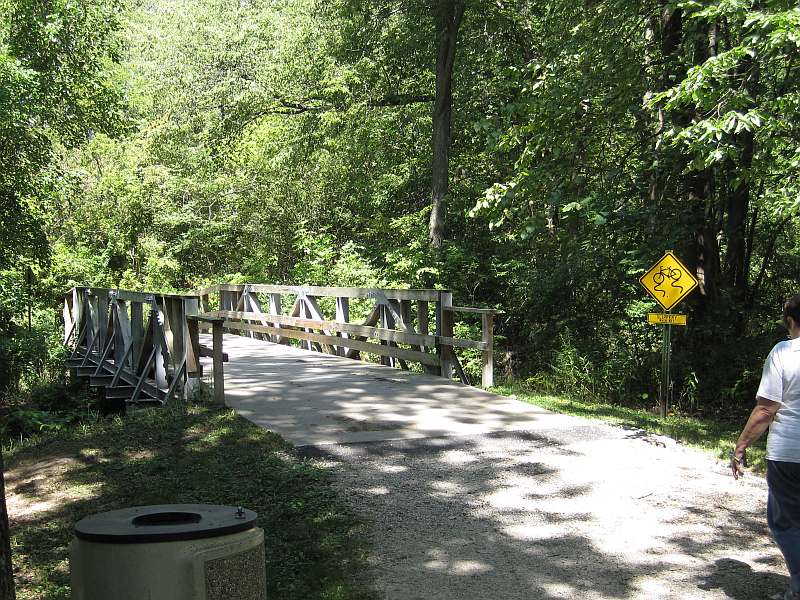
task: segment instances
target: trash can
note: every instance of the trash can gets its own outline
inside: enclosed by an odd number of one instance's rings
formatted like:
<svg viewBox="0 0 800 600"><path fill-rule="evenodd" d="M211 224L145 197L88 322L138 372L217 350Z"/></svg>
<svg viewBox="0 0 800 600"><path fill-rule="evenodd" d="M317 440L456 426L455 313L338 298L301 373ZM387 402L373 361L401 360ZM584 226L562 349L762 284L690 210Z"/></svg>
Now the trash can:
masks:
<svg viewBox="0 0 800 600"><path fill-rule="evenodd" d="M194 504L177 504L136 507L92 515L75 524L75 536L70 547L72 600L266 600L266 580L263 530L255 526L257 513L240 507Z"/></svg>

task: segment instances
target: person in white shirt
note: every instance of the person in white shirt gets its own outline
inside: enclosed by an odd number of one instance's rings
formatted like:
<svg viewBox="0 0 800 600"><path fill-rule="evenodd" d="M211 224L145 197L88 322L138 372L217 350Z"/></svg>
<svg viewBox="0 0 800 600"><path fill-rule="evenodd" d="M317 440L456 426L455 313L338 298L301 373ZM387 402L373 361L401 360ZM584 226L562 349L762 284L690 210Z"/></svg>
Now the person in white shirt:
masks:
<svg viewBox="0 0 800 600"><path fill-rule="evenodd" d="M756 398L756 404L731 454L731 470L736 479L743 475L746 464L746 450L769 428L767 443L768 523L776 542L783 554L790 577L790 588L782 595L775 597L787 600L800 600L800 293L786 302L783 313L784 322L789 332L789 340L776 344L767 356Z"/></svg>

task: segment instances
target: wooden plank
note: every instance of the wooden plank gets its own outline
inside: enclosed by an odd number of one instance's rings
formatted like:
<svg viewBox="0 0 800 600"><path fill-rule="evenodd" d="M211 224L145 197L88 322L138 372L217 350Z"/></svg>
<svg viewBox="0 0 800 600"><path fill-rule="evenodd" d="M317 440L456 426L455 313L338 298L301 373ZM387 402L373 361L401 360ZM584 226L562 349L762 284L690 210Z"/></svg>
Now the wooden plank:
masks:
<svg viewBox="0 0 800 600"><path fill-rule="evenodd" d="M428 335L429 331L429 316L428 312L429 308L429 303L426 301L417 301L417 324L419 333L423 335ZM427 349L425 345L418 348L422 351L426 351ZM429 368L425 370L429 373Z"/></svg>
<svg viewBox="0 0 800 600"><path fill-rule="evenodd" d="M404 324L405 331L416 332L413 327L412 323L411 308L411 301L407 300L401 300L400 303L400 322Z"/></svg>
<svg viewBox="0 0 800 600"><path fill-rule="evenodd" d="M201 297L206 297L212 294L216 294L220 292L220 285L213 285L208 287L199 289L193 291L193 295Z"/></svg>
<svg viewBox="0 0 800 600"><path fill-rule="evenodd" d="M99 288L86 288L91 294L107 300L112 294L119 299L131 302L148 303L152 302L157 298L172 298L195 297L199 295L194 292L183 294L163 293L141 292L121 289Z"/></svg>
<svg viewBox="0 0 800 600"><path fill-rule="evenodd" d="M437 331L439 342L437 345L437 353L439 354L441 362L441 376L450 379L452 375L453 366L452 359L452 355L453 351L452 346L440 343L442 339L453 338L453 312L447 309L452 306L452 293L448 292L441 292L440 296L437 324L439 326Z"/></svg>
<svg viewBox="0 0 800 600"><path fill-rule="evenodd" d="M137 371L139 367L139 363L143 354L144 340L144 311L142 302L131 301L131 342L132 350L131 354L132 366L132 371Z"/></svg>
<svg viewBox="0 0 800 600"><path fill-rule="evenodd" d="M505 311L496 309L484 308L467 307L459 306L453 306L445 309L454 312L464 313L487 314L505 314Z"/></svg>
<svg viewBox="0 0 800 600"><path fill-rule="evenodd" d="M187 377L202 377L202 365L199 360L202 355L202 351L199 339L199 321L191 316L187 316L188 339L187 350Z"/></svg>
<svg viewBox="0 0 800 600"><path fill-rule="evenodd" d="M128 399L132 398L135 388L134 386L110 386L105 388L105 394L106 398L117 398Z"/></svg>
<svg viewBox="0 0 800 600"><path fill-rule="evenodd" d="M281 294L275 293L271 293L269 296L269 311L270 315L282 315L282 299ZM289 339L283 336L273 336L273 341L279 344L289 345ZM280 325L277 326L280 330Z"/></svg>
<svg viewBox="0 0 800 600"><path fill-rule="evenodd" d="M350 320L349 311L349 298L343 297L336 297L336 315L335 317L336 323L344 324L348 324ZM345 346L337 346L337 352L340 356L344 356L346 352ZM349 337L349 333L345 331L340 331L341 337L345 338Z"/></svg>
<svg viewBox="0 0 800 600"><path fill-rule="evenodd" d="M224 388L223 346L223 322L215 321L212 328L213 349L213 374L214 396L214 404L221 406L225 406Z"/></svg>
<svg viewBox="0 0 800 600"><path fill-rule="evenodd" d="M493 355L493 326L494 314L482 314L482 337L483 341L487 346L482 353L482 387L487 388L493 386L493 368L494 364Z"/></svg>
<svg viewBox="0 0 800 600"><path fill-rule="evenodd" d="M380 322L383 329L386 330L394 329L395 322L387 304L380 304ZM396 367L394 357L382 354L380 361L382 365ZM390 342L383 340L379 343L384 347L390 346Z"/></svg>
<svg viewBox="0 0 800 600"><path fill-rule="evenodd" d="M297 339L332 345L339 344L355 350L393 357L435 366L439 366L439 358L435 355L416 351L397 348L366 342L356 339L335 337L295 330L278 329L273 327L246 323L235 321L224 321L223 326L230 329L257 331L274 334L279 333Z"/></svg>
<svg viewBox="0 0 800 600"><path fill-rule="evenodd" d="M297 294L305 294L313 296L327 296L353 298L374 298L375 294L382 293L389 299L398 300L414 300L437 301L439 290L423 289L389 289L309 286L296 286L248 284L253 291L262 293ZM222 284L219 289L231 291L237 291L244 287Z"/></svg>
<svg viewBox="0 0 800 600"><path fill-rule="evenodd" d="M129 330L130 324L128 319L126 302L115 298L112 302L112 316L114 328L113 336L115 336L114 359L115 364L119 364L122 360L126 348L129 343Z"/></svg>
<svg viewBox="0 0 800 600"><path fill-rule="evenodd" d="M89 385L92 387L100 387L109 385L113 379L114 376L111 374L105 374L101 375L91 375L90 378Z"/></svg>
<svg viewBox="0 0 800 600"><path fill-rule="evenodd" d="M264 320L270 323L293 327L322 330L330 332L344 332L367 338L372 338L399 343L414 345L434 346L436 342L435 336L410 333L390 329L378 328L365 325L358 325L350 323L340 323L333 321L324 321L279 315L269 315L231 311L215 311L209 315L225 318L229 320L243 320L247 321ZM375 316L373 322L377 322L379 317ZM373 318L371 314L368 322Z"/></svg>

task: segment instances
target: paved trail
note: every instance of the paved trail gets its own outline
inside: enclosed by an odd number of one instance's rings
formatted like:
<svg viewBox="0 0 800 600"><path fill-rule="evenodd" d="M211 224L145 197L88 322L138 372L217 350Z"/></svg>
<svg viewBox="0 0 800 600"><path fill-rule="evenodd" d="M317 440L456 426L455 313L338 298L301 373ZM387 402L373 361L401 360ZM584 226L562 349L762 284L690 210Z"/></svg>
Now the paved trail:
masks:
<svg viewBox="0 0 800 600"><path fill-rule="evenodd" d="M735 482L721 462L665 439L551 412L451 382L226 334L225 348L232 360L225 366L227 402L245 417L290 439L302 454L314 457L334 471L338 487L372 526L371 576L385 600L660 599L686 598L756 600L781 590L788 584L781 558L771 541L765 522L766 485L754 475Z"/></svg>
<svg viewBox="0 0 800 600"><path fill-rule="evenodd" d="M784 588L788 582L780 556L771 541L765 522L766 485L754 475L735 482L721 462L665 439L573 418L571 425L531 432L497 433L477 436L304 447L298 450L334 470L340 490L349 496L357 511L370 520L374 547L371 576L385 600L634 599L762 599Z"/></svg>

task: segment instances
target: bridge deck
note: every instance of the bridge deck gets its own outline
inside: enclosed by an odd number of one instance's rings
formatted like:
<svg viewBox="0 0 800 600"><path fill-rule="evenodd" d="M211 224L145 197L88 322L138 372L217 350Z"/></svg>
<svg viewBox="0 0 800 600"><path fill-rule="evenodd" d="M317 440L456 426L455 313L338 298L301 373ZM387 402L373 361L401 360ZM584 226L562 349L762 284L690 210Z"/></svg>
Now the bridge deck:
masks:
<svg viewBox="0 0 800 600"><path fill-rule="evenodd" d="M550 428L566 418L536 407L439 377L417 374L325 354L312 352L226 333L222 344L230 360L225 365L225 395L227 404L249 420L284 437L296 445L358 442L478 434L495 431L530 430L541 427L543 418Z"/></svg>

